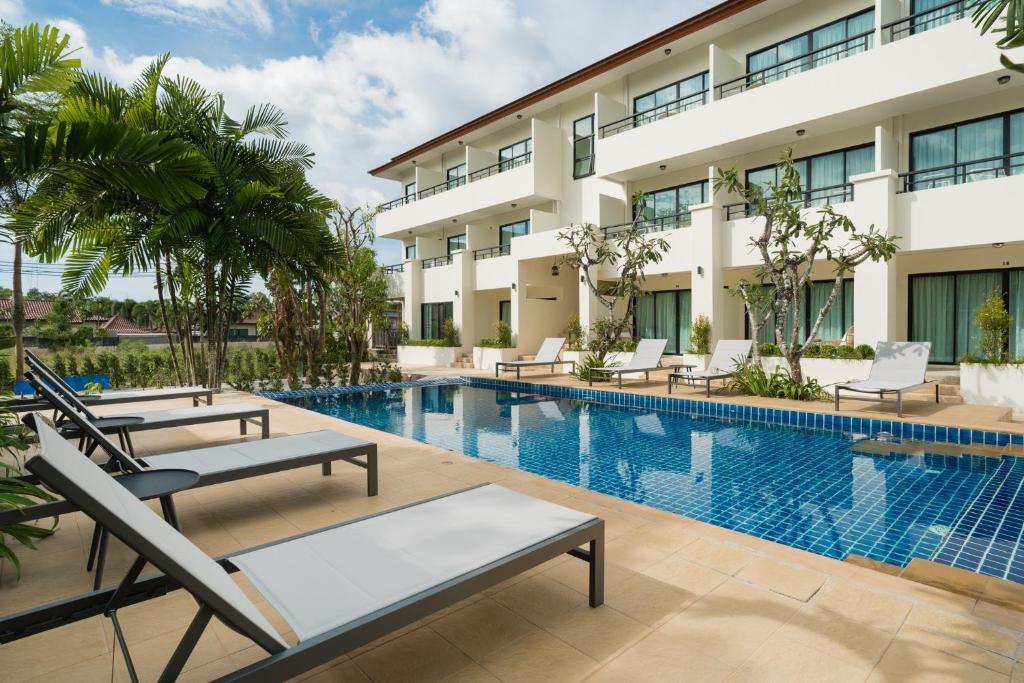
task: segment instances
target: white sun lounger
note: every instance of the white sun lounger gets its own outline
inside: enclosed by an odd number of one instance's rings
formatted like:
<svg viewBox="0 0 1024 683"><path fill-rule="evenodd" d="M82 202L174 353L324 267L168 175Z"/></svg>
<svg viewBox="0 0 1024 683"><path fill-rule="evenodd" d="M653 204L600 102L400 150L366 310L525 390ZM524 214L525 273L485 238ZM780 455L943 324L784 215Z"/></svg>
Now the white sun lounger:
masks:
<svg viewBox="0 0 1024 683"><path fill-rule="evenodd" d="M497 378L502 368L515 368L517 381L521 375L521 369L525 367L544 366L550 366L552 374L556 364L571 364L573 372L577 363L573 360L563 361L559 359L563 347L565 343L565 338L546 338L542 344L534 359L529 361L519 361L499 362L495 363L495 377Z"/></svg>
<svg viewBox="0 0 1024 683"><path fill-rule="evenodd" d="M668 378L668 393L671 394L673 386L684 382L695 386L699 383L704 383L706 396L710 398L711 380L726 379L731 377L737 364L747 359L750 355L753 344L752 340L722 340L717 343L707 368L701 371L687 372L672 372Z"/></svg>
<svg viewBox="0 0 1024 683"><path fill-rule="evenodd" d="M0 619L0 635L5 643L50 628L104 613L112 620L118 645L133 673L129 648L118 618L118 609L182 587L198 602L198 611L167 662L160 681L175 680L213 616L266 651L270 655L218 680L277 681L292 678L566 552L589 563L589 603L595 607L603 603L604 522L594 516L488 484L246 550L214 561L93 463L85 459L47 425L40 426L41 452L27 463L28 469L125 543L138 557L117 589L89 593ZM241 570L267 604L285 620L297 636L297 643L290 646L228 573ZM163 574L138 579L147 562Z"/></svg>
<svg viewBox="0 0 1024 683"><path fill-rule="evenodd" d="M931 381L925 379L931 346L931 342L878 342L868 379L863 381L837 385L835 390L834 409L839 410L841 391L853 392L864 396L845 396L846 400L856 400L878 402L895 402L898 417L902 417L902 398L904 393L929 384L935 384L935 402L939 403L939 386L937 382ZM885 399L886 395L895 394L895 399Z"/></svg>
<svg viewBox="0 0 1024 683"><path fill-rule="evenodd" d="M31 372L27 372L26 377L38 394L44 397L58 413L70 408L83 415L104 434L117 434L124 448L134 455L134 447L129 436L133 432L238 420L240 425L240 434L246 435L248 422L258 422L261 429L261 438L270 438L269 409L259 404L243 402L195 407L137 412L100 417L94 414L71 393L61 391L42 382ZM84 444L84 433L75 425L62 432L70 438L82 438ZM58 397L65 399L59 403L54 400ZM65 418L70 418L70 414L65 414Z"/></svg>
<svg viewBox="0 0 1024 683"><path fill-rule="evenodd" d="M25 355L29 366L45 381L75 395L83 403L93 405L105 405L186 398L192 399L192 406L198 406L201 397L207 405L213 404L213 390L203 386L170 387L151 389L109 391L98 395L83 395L73 389L47 365L30 351L26 350ZM26 403L19 409L24 410L30 409L37 410L41 408L39 404Z"/></svg>
<svg viewBox="0 0 1024 683"><path fill-rule="evenodd" d="M592 386L594 374L618 375L618 387L622 388L623 374L644 372L645 380L649 380L649 372L660 368L661 359L668 342L664 339L649 339L640 341L629 363L623 366L600 368L591 368L588 377L588 385Z"/></svg>

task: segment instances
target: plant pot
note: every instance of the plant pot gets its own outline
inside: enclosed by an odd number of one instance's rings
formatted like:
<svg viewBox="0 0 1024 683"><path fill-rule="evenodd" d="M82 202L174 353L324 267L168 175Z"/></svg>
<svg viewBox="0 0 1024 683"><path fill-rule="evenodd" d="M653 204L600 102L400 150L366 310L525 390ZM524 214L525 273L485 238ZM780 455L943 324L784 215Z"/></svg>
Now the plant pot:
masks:
<svg viewBox="0 0 1024 683"><path fill-rule="evenodd" d="M835 384L866 380L872 364L872 360L848 359L804 358L800 361L804 380L814 379L828 391L834 393ZM788 370L789 366L785 359L781 357L762 357L762 366L769 374L779 367Z"/></svg>
<svg viewBox="0 0 1024 683"><path fill-rule="evenodd" d="M964 403L976 405L991 405L1008 407L1018 411L1024 410L1024 364L1005 365L960 363L960 395Z"/></svg>
<svg viewBox="0 0 1024 683"><path fill-rule="evenodd" d="M475 346L473 349L473 360L474 368L482 370L494 370L496 362L510 362L516 360L517 354L515 348L504 348L482 347Z"/></svg>
<svg viewBox="0 0 1024 683"><path fill-rule="evenodd" d="M459 347L413 346L397 346L398 363L402 366L439 367L449 367L455 362Z"/></svg>

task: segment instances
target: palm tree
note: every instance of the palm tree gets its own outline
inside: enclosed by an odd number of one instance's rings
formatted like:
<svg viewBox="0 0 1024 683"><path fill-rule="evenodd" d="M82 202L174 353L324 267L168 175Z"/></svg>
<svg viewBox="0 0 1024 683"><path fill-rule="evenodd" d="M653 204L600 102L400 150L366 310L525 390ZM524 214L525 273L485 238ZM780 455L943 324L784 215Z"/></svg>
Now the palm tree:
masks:
<svg viewBox="0 0 1024 683"><path fill-rule="evenodd" d="M91 169L79 167L47 177L43 198L29 203L35 226L32 248L47 262L69 255L63 281L66 289L88 295L100 291L112 273L156 272L158 295L170 339L172 324L179 335L185 375L195 378L203 359L197 359L191 341L196 322L206 338L206 383L218 387L223 375L228 329L254 274L266 275L277 263L295 267L326 256L321 247L326 230L325 216L332 205L306 181L305 170L313 164L308 147L288 141L283 112L268 104L252 107L240 121L227 115L223 96L209 93L192 79L162 77L166 56L156 60L128 90L91 73L80 78L67 96L60 116L63 121L92 124L109 122L181 145L178 170L188 168L193 174L159 178L170 183L162 194L143 194L131 177L115 188L103 184ZM167 317L163 299L165 286L173 314Z"/></svg>
<svg viewBox="0 0 1024 683"><path fill-rule="evenodd" d="M974 24L979 27L982 33L995 32L1005 34L996 43L997 47L1003 50L1007 50L1019 47L1024 47L1024 0L977 0L972 4ZM1005 55L1001 55L1001 62L1007 68L1024 73L1024 64L1015 64Z"/></svg>

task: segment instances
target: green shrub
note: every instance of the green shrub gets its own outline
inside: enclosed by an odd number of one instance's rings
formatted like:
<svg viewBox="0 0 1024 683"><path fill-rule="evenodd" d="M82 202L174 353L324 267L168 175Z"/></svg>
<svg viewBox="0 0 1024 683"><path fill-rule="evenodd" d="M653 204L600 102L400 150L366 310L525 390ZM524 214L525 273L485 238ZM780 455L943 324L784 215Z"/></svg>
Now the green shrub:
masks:
<svg viewBox="0 0 1024 683"><path fill-rule="evenodd" d="M975 323L979 331L978 346L980 352L990 363L1002 363L1007 360L1008 336L1012 321L1012 317L1006 309L1001 290L994 290L987 295L985 300L975 313Z"/></svg>
<svg viewBox="0 0 1024 683"><path fill-rule="evenodd" d="M615 352L634 352L638 345L636 341L631 339L620 339L613 345L611 350Z"/></svg>
<svg viewBox="0 0 1024 683"><path fill-rule="evenodd" d="M401 368L387 359L380 359L371 365L366 372L366 383L373 384L392 383L402 381L403 377Z"/></svg>
<svg viewBox="0 0 1024 683"><path fill-rule="evenodd" d="M691 328L691 353L702 355L707 355L711 353L710 345L711 329L711 322L705 315L699 315L693 320Z"/></svg>
<svg viewBox="0 0 1024 683"><path fill-rule="evenodd" d="M404 346L437 347L457 347L459 343L452 344L446 339L410 339L405 342Z"/></svg>
<svg viewBox="0 0 1024 683"><path fill-rule="evenodd" d="M785 368L777 367L770 375L759 362L749 361L738 365L729 383L730 390L739 391L747 395L805 401L825 399L828 394L815 379L809 379L802 383L795 380Z"/></svg>
<svg viewBox="0 0 1024 683"><path fill-rule="evenodd" d="M585 340L585 332L577 314L573 314L569 318L565 332L567 348L570 351L582 351Z"/></svg>
<svg viewBox="0 0 1024 683"><path fill-rule="evenodd" d="M591 376L591 369L598 368L617 367L620 363L603 361L597 356L589 353L581 362L576 364L576 369L571 374L578 379L585 381L589 380ZM610 381L609 375L605 374L596 374L592 377L594 382Z"/></svg>
<svg viewBox="0 0 1024 683"><path fill-rule="evenodd" d="M495 334L494 338L484 338L479 341L478 346L488 348L513 348L511 329L509 325L503 321L499 320L494 324Z"/></svg>
<svg viewBox="0 0 1024 683"><path fill-rule="evenodd" d="M860 359L858 351L855 347L849 346L840 346L836 348L836 358L848 360L853 360Z"/></svg>
<svg viewBox="0 0 1024 683"><path fill-rule="evenodd" d="M866 344L861 344L855 347L857 354L860 359L874 359L875 355L874 347Z"/></svg>
<svg viewBox="0 0 1024 683"><path fill-rule="evenodd" d="M759 352L762 357L777 357L781 356L781 350L775 343L764 343L759 345Z"/></svg>
<svg viewBox="0 0 1024 683"><path fill-rule="evenodd" d="M0 394L7 395L12 394L15 380L11 366L11 358L4 356L0 358Z"/></svg>

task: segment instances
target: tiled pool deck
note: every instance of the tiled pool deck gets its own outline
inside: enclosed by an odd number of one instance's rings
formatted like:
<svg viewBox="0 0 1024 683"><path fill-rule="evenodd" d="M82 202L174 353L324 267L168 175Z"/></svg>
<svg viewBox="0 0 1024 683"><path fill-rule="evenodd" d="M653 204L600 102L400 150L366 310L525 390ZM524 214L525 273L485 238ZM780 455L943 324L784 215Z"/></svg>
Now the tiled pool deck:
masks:
<svg viewBox="0 0 1024 683"><path fill-rule="evenodd" d="M275 435L328 428L380 443L381 496L366 499L362 470L338 465L330 478L311 468L187 492L178 497L178 513L185 533L210 554L221 554L487 480L604 517L608 526L607 605L594 611L586 607L582 566L561 559L340 659L312 675L319 681L522 681L749 680L1006 681L1024 677L1018 661L1024 630L1023 612L848 563L832 560L295 408L274 402L272 430ZM111 679L113 635L107 620L95 618L0 647L0 671L4 680L86 681ZM42 542L38 552L24 552L24 577L17 583L6 564L0 575L0 611L8 613L89 590L91 576L84 571L91 524L79 513L64 517L55 536ZM180 593L121 610L122 620L143 680L153 680L194 612L192 600ZM186 680L206 680L233 670L263 655L254 645L217 624L206 632L188 664ZM238 439L231 425L214 425L138 435L139 451L171 450ZM999 428L996 412L946 405L939 416L925 405L907 412L924 420L980 430ZM107 575L113 583L126 568L132 556L117 543L112 543ZM654 384L632 386L628 391L656 395L664 389ZM113 658L116 680L127 680L119 655ZM288 630L282 620L261 604L278 630ZM889 419L858 410L853 415ZM1004 423L1008 431L1023 433L1016 425Z"/></svg>

